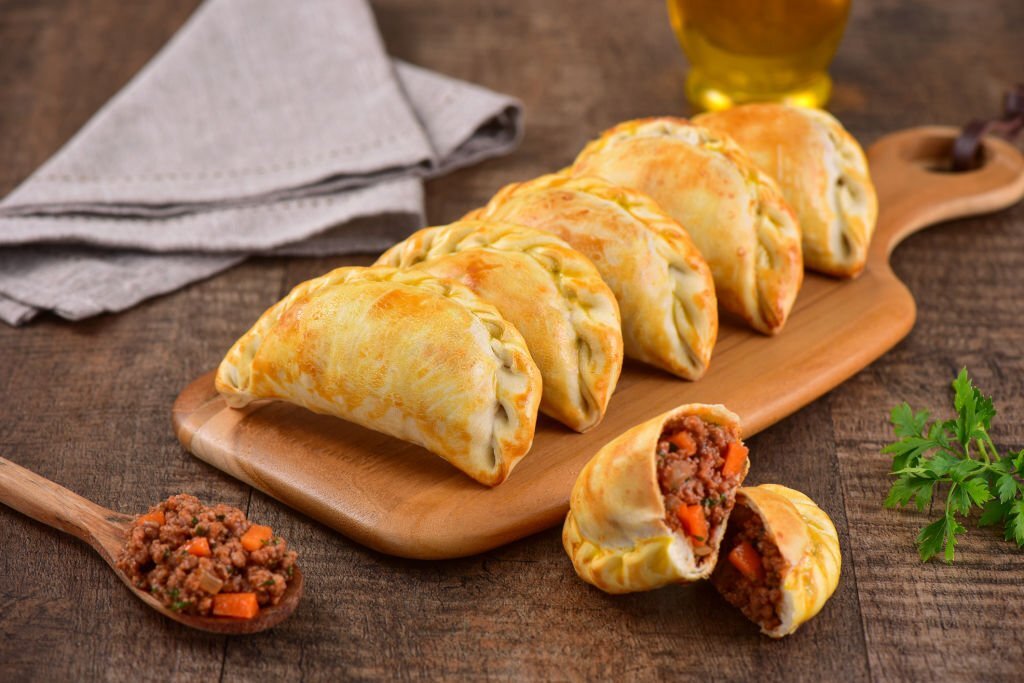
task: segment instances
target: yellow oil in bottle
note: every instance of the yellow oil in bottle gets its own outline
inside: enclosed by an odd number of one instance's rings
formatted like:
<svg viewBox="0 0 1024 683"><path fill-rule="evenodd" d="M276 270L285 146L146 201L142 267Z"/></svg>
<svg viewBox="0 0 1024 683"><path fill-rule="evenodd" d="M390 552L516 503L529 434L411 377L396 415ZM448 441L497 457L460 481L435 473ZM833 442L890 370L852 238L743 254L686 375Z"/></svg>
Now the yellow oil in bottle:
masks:
<svg viewBox="0 0 1024 683"><path fill-rule="evenodd" d="M718 110L749 101L781 101L802 106L822 107L828 99L832 88L827 68L840 42L849 11L850 0L667 0L672 27L691 64L686 83L687 98L699 109Z"/></svg>

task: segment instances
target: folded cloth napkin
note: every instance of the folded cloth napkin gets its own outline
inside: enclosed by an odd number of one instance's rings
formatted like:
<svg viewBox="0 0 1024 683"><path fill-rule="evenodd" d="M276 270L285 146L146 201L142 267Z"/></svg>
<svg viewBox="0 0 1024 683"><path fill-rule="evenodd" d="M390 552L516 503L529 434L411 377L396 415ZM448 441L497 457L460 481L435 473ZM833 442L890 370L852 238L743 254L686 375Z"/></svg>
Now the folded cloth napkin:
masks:
<svg viewBox="0 0 1024 683"><path fill-rule="evenodd" d="M515 99L388 58L365 0L304 0L300 4L269 0L207 0L166 46L53 157L0 203L0 319L17 326L45 308L71 320L119 310L228 268L254 253L335 254L379 251L424 224L421 180L513 149L521 134L521 106Z"/></svg>

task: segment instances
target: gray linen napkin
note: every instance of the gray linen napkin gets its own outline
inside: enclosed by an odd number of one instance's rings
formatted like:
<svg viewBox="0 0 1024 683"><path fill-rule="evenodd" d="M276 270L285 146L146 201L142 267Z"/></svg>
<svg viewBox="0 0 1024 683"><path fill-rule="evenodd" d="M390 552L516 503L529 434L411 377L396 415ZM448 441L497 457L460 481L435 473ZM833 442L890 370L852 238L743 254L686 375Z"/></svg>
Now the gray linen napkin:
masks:
<svg viewBox="0 0 1024 683"><path fill-rule="evenodd" d="M0 204L0 319L17 326L45 308L71 320L122 309L225 269L254 253L317 254L379 251L424 224L421 180L513 149L521 133L521 107L514 99L388 58L365 0L304 0L300 4L267 0L207 0L165 47L66 144Z"/></svg>

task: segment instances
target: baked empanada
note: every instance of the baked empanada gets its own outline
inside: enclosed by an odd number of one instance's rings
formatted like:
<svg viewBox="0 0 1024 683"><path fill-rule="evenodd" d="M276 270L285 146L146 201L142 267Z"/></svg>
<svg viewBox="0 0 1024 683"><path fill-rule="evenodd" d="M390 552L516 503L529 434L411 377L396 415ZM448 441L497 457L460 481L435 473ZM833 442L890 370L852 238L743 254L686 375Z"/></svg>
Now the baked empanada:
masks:
<svg viewBox="0 0 1024 683"><path fill-rule="evenodd" d="M541 390L541 377L520 334L498 311L461 285L417 271L349 267L336 270L298 285L282 300L266 311L251 329L234 344L218 368L215 386L231 407L242 407L258 399L280 399L421 445L481 483L492 486L501 483L532 445Z"/></svg>
<svg viewBox="0 0 1024 683"><path fill-rule="evenodd" d="M563 528L563 545L580 577L606 592L623 593L654 589L670 583L684 583L708 577L714 567L736 492L749 468L746 448L740 441L738 417L720 405L687 404L634 427L602 447L581 471L570 495L570 509Z"/></svg>
<svg viewBox="0 0 1024 683"><path fill-rule="evenodd" d="M555 236L525 227L489 221L460 221L450 225L421 230L382 254L377 264L422 270L438 277L456 280L496 307L503 317L521 332L544 380L540 410L581 433L601 421L622 369L623 344L618 307L614 296L592 263Z"/></svg>
<svg viewBox="0 0 1024 683"><path fill-rule="evenodd" d="M773 179L758 170L741 149L726 136L691 124L683 119L663 117L630 121L617 125L586 146L572 166L572 175L601 177L613 183L630 187L649 195L686 230L709 265L713 275L719 303L763 333L773 334L782 329L804 278L799 229L791 209L786 204Z"/></svg>
<svg viewBox="0 0 1024 683"><path fill-rule="evenodd" d="M860 273L866 261L868 248L877 217L877 199L863 151L857 142L834 117L824 111L773 103L757 103L702 115L694 119L695 124L729 135L743 148L760 169L774 178L797 217L801 229L804 260L807 267L834 276L851 277Z"/></svg>
<svg viewBox="0 0 1024 683"><path fill-rule="evenodd" d="M597 178L577 178L553 173L530 181L506 186L493 197L485 208L472 212L470 216L522 224L557 235L591 260L616 296L622 316L622 331L626 355L666 370L687 379L696 380L707 370L718 329L717 303L710 270L685 231L652 200L638 192L610 184Z"/></svg>
<svg viewBox="0 0 1024 683"><path fill-rule="evenodd" d="M723 557L712 575L712 583L725 598L761 627L763 633L776 638L792 633L803 623L818 613L837 587L841 568L841 557L837 532L829 517L809 497L798 491L776 484L764 484L759 486L741 488L737 493L736 502L722 546Z"/></svg>

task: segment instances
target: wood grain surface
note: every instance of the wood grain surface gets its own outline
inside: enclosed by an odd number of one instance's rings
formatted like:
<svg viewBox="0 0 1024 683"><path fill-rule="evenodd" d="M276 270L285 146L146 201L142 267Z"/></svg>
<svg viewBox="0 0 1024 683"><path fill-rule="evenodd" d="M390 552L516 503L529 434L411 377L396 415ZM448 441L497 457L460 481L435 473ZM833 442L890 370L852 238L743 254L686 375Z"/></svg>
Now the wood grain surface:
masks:
<svg viewBox="0 0 1024 683"><path fill-rule="evenodd" d="M0 453L108 508L129 514L181 490L241 507L251 517L271 525L300 550L307 594L290 621L267 633L235 640L189 631L135 600L85 544L0 506L0 680L104 680L574 679L681 680L1019 680L1024 669L1024 556L990 530L969 529L954 565L918 563L912 540L926 516L882 509L889 460L878 451L890 437L887 410L900 401L946 414L949 380L965 364L999 409L992 438L1002 447L1024 447L1024 206L991 215L949 223L908 238L892 255L893 268L916 298L919 316L911 334L882 358L819 400L750 440L759 459L749 481L786 483L823 502L839 529L845 569L837 592L821 614L788 640L771 642L705 585L612 598L578 581L553 529L469 559L431 562L400 560L366 549L188 455L175 439L167 411L181 387L213 366L252 319L295 284L341 264L368 264L374 258L253 260L220 276L120 314L72 324L46 317L19 331L0 327ZM485 201L498 186L567 164L587 139L614 122L634 116L688 112L681 89L686 68L659 4L589 0L497 2L384 0L373 3L388 50L404 59L519 96L527 106L527 134L518 152L428 183L428 214L434 223L451 220ZM1024 75L1024 5L1017 0L953 3L936 0L854 1L851 21L833 67L836 89L831 108L865 144L890 131L928 123L957 124L995 111L1001 91ZM173 33L196 3L183 1L0 0L0 193L9 191L71 136Z"/></svg>
<svg viewBox="0 0 1024 683"><path fill-rule="evenodd" d="M633 426L686 403L724 403L740 416L744 437L750 437L816 399L871 363L907 334L916 316L913 299L891 270L888 257L899 241L915 230L937 221L1008 207L1024 197L1024 157L1011 144L995 139L986 142L984 165L974 173L954 174L936 171L947 159L958 130L954 128L920 127L884 136L867 153L879 195L878 225L864 273L852 282L809 274L784 331L771 338L729 319L723 321L710 370L699 382L686 382L638 363L627 363L603 422L580 435L549 419L540 419L530 453L502 485L492 488L480 485L424 449L335 418L323 416L284 402L259 402L242 409L231 409L215 390L212 371L193 381L174 402L173 421L180 442L199 458L375 550L414 559L447 559L475 554L560 524L567 512L569 493L583 465L599 448Z"/></svg>

